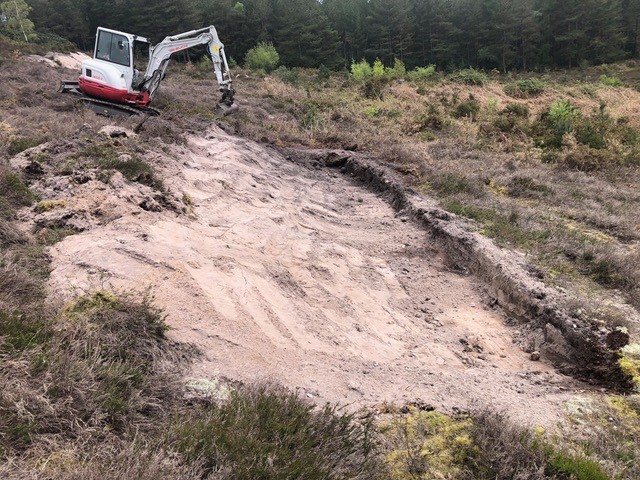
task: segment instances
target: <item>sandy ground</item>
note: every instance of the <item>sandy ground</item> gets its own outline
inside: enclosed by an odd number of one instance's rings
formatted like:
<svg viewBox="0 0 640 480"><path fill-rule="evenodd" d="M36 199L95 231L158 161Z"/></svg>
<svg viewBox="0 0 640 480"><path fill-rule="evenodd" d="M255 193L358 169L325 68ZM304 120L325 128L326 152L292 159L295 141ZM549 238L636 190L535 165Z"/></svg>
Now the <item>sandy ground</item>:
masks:
<svg viewBox="0 0 640 480"><path fill-rule="evenodd" d="M186 147L176 147L174 154L153 159L172 192L186 192L193 201L192 214L179 216L169 211L147 212L132 202L115 220L69 237L52 248L53 270L49 287L53 294L69 297L84 289L115 287L142 290L150 286L158 304L166 310L172 338L196 344L204 354L194 365L190 376L197 379L272 380L295 389L316 402L336 401L354 408L378 404L385 401L401 404L418 400L449 411L492 406L524 421L548 425L561 418L563 401L585 388L542 363L533 361L511 341L517 330L497 311L490 308L473 278L449 271L424 232L396 215L383 199L336 171L312 168L289 162L272 150L213 129L206 138L191 137ZM78 205L90 197L105 213L109 199L91 192L93 180L74 193Z"/></svg>

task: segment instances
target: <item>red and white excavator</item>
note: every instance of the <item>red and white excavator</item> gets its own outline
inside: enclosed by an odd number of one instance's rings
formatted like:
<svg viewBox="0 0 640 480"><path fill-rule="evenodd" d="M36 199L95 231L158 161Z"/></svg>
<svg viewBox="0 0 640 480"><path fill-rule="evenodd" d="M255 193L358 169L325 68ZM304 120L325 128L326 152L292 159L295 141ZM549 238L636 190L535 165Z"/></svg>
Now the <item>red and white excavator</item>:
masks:
<svg viewBox="0 0 640 480"><path fill-rule="evenodd" d="M60 92L80 94L82 100L98 113L107 115L148 113L156 116L159 112L149 106L164 76L172 54L200 45L206 45L222 97L218 104L219 116L223 116L236 109L231 77L224 49L213 26L212 26L167 37L153 47L147 38L114 30L98 27L93 58L83 61L78 81L61 82ZM141 75L134 64L134 50L139 51L139 46L148 47L148 64L145 74Z"/></svg>

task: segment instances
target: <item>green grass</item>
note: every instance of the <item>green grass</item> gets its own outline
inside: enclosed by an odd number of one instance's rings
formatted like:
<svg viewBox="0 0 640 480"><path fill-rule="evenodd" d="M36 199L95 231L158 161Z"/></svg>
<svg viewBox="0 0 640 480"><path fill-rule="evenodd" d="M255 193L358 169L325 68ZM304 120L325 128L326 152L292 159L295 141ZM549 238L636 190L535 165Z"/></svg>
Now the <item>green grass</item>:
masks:
<svg viewBox="0 0 640 480"><path fill-rule="evenodd" d="M16 209L25 206L31 205L34 201L36 197L30 190L19 175L9 170L0 169L0 218L8 219L13 217Z"/></svg>
<svg viewBox="0 0 640 480"><path fill-rule="evenodd" d="M26 350L38 347L44 344L50 339L52 334L50 324L41 318L31 318L30 315L16 312L12 313L0 310L0 354L5 353L11 355L16 355Z"/></svg>
<svg viewBox="0 0 640 480"><path fill-rule="evenodd" d="M448 200L443 203L444 208L453 213L479 222L482 226L481 232L490 237L494 238L498 243L503 245L508 244L518 247L527 247L543 241L549 238L551 234L548 230L532 230L526 229L521 226L518 214L514 212L508 215L504 215L491 208L476 207L472 205L464 204L456 200Z"/></svg>
<svg viewBox="0 0 640 480"><path fill-rule="evenodd" d="M548 469L550 473L559 475L563 478L567 478L573 480L610 480L610 477L605 473L597 462L584 458L579 457L560 451L554 451L550 456L548 463Z"/></svg>

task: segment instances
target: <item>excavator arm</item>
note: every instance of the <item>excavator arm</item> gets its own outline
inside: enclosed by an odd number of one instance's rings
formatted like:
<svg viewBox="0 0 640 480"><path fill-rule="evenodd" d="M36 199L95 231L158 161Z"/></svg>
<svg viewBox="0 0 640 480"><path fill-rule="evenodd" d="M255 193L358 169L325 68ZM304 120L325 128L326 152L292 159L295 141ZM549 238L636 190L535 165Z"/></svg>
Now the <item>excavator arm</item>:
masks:
<svg viewBox="0 0 640 480"><path fill-rule="evenodd" d="M134 88L148 92L152 100L165 74L170 59L173 54L200 45L206 45L213 64L214 73L222 95L221 106L229 108L233 106L234 91L232 87L232 81L223 45L218 36L214 25L204 28L166 37L163 41L150 48L150 55L147 69L144 75L137 83Z"/></svg>

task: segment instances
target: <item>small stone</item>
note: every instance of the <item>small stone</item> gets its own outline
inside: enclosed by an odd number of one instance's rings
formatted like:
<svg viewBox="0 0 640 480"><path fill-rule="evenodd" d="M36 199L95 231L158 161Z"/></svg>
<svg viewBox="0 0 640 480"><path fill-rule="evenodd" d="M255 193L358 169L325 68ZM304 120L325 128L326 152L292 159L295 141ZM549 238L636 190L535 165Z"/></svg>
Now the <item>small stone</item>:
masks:
<svg viewBox="0 0 640 480"><path fill-rule="evenodd" d="M540 359L540 353L537 351L533 351L530 355L530 359L533 361L539 361Z"/></svg>

